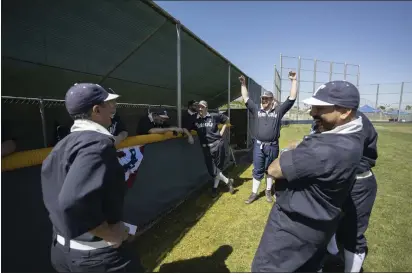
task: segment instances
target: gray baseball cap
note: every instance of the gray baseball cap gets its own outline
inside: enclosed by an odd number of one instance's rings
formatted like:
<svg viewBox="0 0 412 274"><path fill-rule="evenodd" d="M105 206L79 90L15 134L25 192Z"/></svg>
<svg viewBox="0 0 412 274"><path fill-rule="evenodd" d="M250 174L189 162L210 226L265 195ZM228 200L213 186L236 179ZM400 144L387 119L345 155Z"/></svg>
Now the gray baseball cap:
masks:
<svg viewBox="0 0 412 274"><path fill-rule="evenodd" d="M265 97L274 98L274 96L272 92L268 91L264 91L261 96L261 97Z"/></svg>
<svg viewBox="0 0 412 274"><path fill-rule="evenodd" d="M198 104L203 106L207 108L208 108L208 103L206 101L202 100L198 103Z"/></svg>

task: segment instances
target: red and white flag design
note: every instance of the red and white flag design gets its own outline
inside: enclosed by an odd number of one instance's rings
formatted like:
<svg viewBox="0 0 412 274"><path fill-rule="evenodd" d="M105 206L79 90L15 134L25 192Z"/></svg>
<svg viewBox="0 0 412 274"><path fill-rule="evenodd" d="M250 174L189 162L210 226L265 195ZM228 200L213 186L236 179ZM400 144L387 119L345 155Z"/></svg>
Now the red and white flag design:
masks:
<svg viewBox="0 0 412 274"><path fill-rule="evenodd" d="M122 166L124 168L125 176L125 180L128 187L131 188L135 180L137 173L137 171L143 159L143 156L144 146L132 146L134 147L130 147L119 149L117 151L117 156L119 160L119 162Z"/></svg>

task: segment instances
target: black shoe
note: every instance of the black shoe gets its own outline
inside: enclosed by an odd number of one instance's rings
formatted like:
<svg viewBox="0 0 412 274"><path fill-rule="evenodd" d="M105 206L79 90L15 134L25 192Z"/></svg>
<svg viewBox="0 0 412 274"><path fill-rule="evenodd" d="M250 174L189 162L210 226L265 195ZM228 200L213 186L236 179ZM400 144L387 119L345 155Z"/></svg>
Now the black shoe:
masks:
<svg viewBox="0 0 412 274"><path fill-rule="evenodd" d="M252 193L249 197L245 202L246 204L250 204L256 200L257 200L258 197L256 193Z"/></svg>
<svg viewBox="0 0 412 274"><path fill-rule="evenodd" d="M217 188L212 188L211 196L214 198L215 198L219 195L218 194Z"/></svg>
<svg viewBox="0 0 412 274"><path fill-rule="evenodd" d="M266 198L267 202L271 203L273 202L273 198L271 192L271 190L266 190L265 193Z"/></svg>
<svg viewBox="0 0 412 274"><path fill-rule="evenodd" d="M234 181L233 179L229 179L229 180L228 184L227 184L229 188L229 192L232 194L234 194L235 190L233 186Z"/></svg>
<svg viewBox="0 0 412 274"><path fill-rule="evenodd" d="M335 255L330 253L327 251L324 257L322 262L322 266L323 272L343 272L344 270L344 260L343 255L339 253Z"/></svg>

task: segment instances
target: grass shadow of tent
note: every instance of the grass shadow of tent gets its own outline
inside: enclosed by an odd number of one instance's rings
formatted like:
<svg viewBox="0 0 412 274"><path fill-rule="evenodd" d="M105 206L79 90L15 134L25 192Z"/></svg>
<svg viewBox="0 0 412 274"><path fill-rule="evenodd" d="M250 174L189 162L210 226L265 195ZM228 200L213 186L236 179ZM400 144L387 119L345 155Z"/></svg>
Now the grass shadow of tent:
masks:
<svg viewBox="0 0 412 274"><path fill-rule="evenodd" d="M229 273L230 271L225 262L229 256L233 251L232 246L228 245L221 245L215 252L209 256L203 256L189 259L185 260L181 260L170 263L163 264L160 268L159 272L164 273L188 273L192 272L217 273Z"/></svg>
<svg viewBox="0 0 412 274"><path fill-rule="evenodd" d="M137 238L139 252L141 256L143 264L148 272L152 272L160 263L165 257L203 216L214 203L218 200L220 196L216 198L212 198L210 194L210 189L211 183L204 184L206 185L195 192L183 203L171 213L167 215L150 229ZM229 168L229 176L235 179L235 185L237 185L236 178L246 170L250 166L242 164L235 167ZM227 191L225 186L222 183L219 187L221 194Z"/></svg>

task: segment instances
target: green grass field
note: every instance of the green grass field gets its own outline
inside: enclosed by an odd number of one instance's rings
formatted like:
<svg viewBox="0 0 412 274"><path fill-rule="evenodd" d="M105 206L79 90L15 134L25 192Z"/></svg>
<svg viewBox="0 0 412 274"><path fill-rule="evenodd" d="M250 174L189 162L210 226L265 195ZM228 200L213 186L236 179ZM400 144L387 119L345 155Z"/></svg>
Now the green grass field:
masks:
<svg viewBox="0 0 412 274"><path fill-rule="evenodd" d="M231 176L235 176L238 192L234 195L225 192L213 202L207 190L195 195L138 239L139 250L143 263L148 271L173 272L250 272L250 267L270 210L272 206L262 198L250 205L243 204L251 191L251 166L238 166L230 171ZM364 272L412 272L412 263L410 259L412 248L412 212L409 202L412 191L410 163L412 139L412 124L377 124L376 128L379 133L378 148L379 158L374 172L378 183L378 193L367 234L369 245L369 254L364 265ZM281 130L281 149L290 141L301 139L303 135L308 133L309 125L293 125ZM260 191L264 191L264 182L260 187Z"/></svg>

